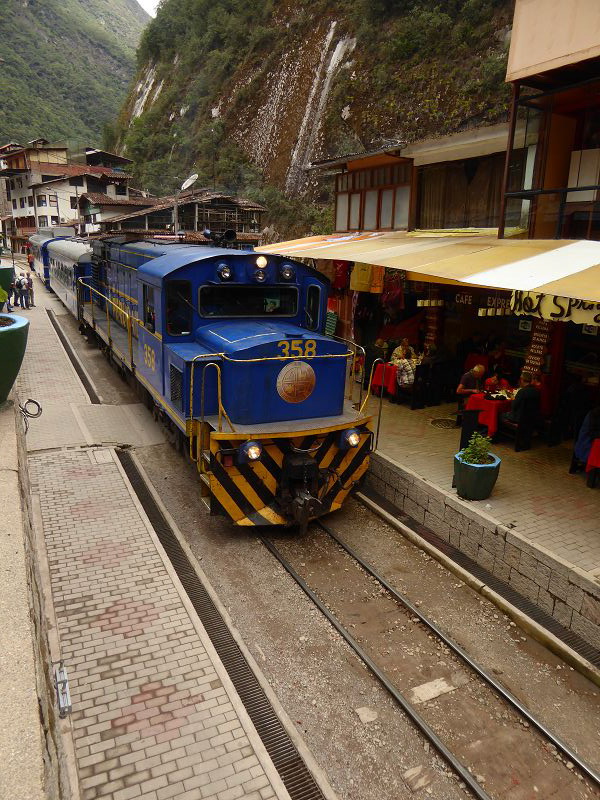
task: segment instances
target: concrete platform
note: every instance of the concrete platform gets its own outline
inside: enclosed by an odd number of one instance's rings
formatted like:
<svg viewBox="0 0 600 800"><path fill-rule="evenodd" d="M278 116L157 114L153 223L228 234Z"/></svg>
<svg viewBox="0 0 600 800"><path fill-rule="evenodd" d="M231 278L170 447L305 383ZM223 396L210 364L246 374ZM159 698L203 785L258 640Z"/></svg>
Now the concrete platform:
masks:
<svg viewBox="0 0 600 800"><path fill-rule="evenodd" d="M28 350L18 382L19 397L36 399L44 409L41 418L31 420L27 439L28 463L33 501L39 511L48 558L51 585L62 656L69 671L74 745L82 799L141 800L217 800L290 798L207 635L176 576L111 447L97 445L109 441L151 443L157 440L158 427L141 406L91 406L43 308L57 303L36 280L37 307L23 312L31 321Z"/></svg>

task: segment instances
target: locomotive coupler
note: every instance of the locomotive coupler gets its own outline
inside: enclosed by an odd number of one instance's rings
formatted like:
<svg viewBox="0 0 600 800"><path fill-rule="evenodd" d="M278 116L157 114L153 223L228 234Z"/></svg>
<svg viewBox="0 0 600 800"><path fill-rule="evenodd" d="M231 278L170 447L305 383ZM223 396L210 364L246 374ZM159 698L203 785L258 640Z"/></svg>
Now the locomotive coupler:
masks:
<svg viewBox="0 0 600 800"><path fill-rule="evenodd" d="M321 504L318 498L319 484L322 479L317 462L309 455L292 452L285 455L283 460L279 499L285 516L300 527L301 532L305 531L309 521L317 512Z"/></svg>

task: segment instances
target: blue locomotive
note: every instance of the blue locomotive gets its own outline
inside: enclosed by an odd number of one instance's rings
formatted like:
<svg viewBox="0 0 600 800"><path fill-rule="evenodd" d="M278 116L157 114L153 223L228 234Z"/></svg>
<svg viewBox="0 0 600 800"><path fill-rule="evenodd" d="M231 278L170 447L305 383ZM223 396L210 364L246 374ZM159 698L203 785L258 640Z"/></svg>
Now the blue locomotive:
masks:
<svg viewBox="0 0 600 800"><path fill-rule="evenodd" d="M211 512L226 514L237 525L307 524L310 519L339 508L367 469L372 443L370 418L344 400L349 361L355 353L347 344L324 334L328 280L312 268L284 258L222 248L155 241L126 241L124 236L93 241L90 278L79 280L78 317L86 330L95 334L123 371L135 376L147 399L171 432L172 439L198 466L203 497Z"/></svg>

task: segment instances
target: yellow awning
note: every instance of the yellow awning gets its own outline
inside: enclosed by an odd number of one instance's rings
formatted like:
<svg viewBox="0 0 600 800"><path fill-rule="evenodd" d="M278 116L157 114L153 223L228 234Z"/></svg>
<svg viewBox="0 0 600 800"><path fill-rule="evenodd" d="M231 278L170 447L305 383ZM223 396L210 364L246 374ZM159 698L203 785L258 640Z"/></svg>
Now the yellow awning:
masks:
<svg viewBox="0 0 600 800"><path fill-rule="evenodd" d="M499 289L529 291L580 299L600 303L600 242L585 240L555 240L501 239L475 231L437 232L418 232L365 232L309 237L256 248L257 252L279 254L286 256L356 261L419 273L426 276Z"/></svg>

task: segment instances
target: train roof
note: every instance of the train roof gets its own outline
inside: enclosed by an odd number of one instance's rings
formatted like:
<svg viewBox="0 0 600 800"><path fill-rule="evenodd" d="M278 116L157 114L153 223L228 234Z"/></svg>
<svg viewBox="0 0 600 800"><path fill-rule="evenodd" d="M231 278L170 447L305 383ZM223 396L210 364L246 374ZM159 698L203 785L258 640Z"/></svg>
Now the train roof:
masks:
<svg viewBox="0 0 600 800"><path fill-rule="evenodd" d="M48 252L55 255L61 255L69 258L75 261L90 261L92 250L89 242L85 240L67 239L56 239L48 244Z"/></svg>
<svg viewBox="0 0 600 800"><path fill-rule="evenodd" d="M56 237L51 236L46 233L36 233L35 234L31 234L28 238L30 242L40 246L46 242L50 241Z"/></svg>
<svg viewBox="0 0 600 800"><path fill-rule="evenodd" d="M244 251L221 248L212 248L201 245L183 245L179 249L171 251L141 265L137 270L148 278L152 282L157 283L170 274L191 263L202 261L217 257L224 259L230 259L234 257L247 257L253 254L249 251Z"/></svg>

